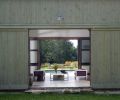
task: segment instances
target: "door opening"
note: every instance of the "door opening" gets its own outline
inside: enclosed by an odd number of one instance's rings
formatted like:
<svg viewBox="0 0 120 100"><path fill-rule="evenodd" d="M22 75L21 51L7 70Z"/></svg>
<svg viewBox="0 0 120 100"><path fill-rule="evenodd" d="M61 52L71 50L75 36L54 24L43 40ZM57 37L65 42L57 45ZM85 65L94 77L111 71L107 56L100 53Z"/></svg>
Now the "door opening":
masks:
<svg viewBox="0 0 120 100"><path fill-rule="evenodd" d="M40 29L42 30L31 30L29 31L30 45L30 72L34 77L34 81L32 86L33 88L50 87L90 87L90 78L89 80L90 72L90 35L89 30L77 29L48 29L44 30ZM69 43L70 42L70 40L76 40L78 44L77 47L77 66L75 70L72 65L72 64L70 65L72 70L71 72L68 70L64 69L64 66L67 62L69 65L70 61L68 59L68 63L65 59L63 62L65 63L60 64L58 59L62 59L62 58L64 54L65 57L64 50L59 47L59 46L61 42L57 43L59 44L58 47L50 48L49 47L51 41L56 43L58 42L57 41L62 41L64 45L65 41ZM37 82L37 77L41 77L41 76L37 75L35 77L35 73L40 73L40 71L43 71L42 80L39 79ZM42 51L43 47L49 49L50 49L55 52L56 53L51 52L53 53L43 50L45 51ZM54 66L57 66L58 68L58 72L60 73L54 73ZM87 74L85 75L77 75L78 72L82 73L82 72ZM61 73L61 70L63 70L68 73L67 74L63 73ZM46 60L47 64L42 65L44 60ZM45 53L46 54L48 58L46 58L42 55ZM59 54L59 57L58 55L55 59L55 53ZM73 82L73 84L69 86L68 84L71 82ZM43 68L43 66L46 67L47 65L48 69ZM56 48L58 49L59 48L58 53L56 49L56 51L55 51ZM41 43L44 41L43 46ZM57 85L55 84L60 84L61 82L61 85ZM45 45L45 41L47 41L46 43ZM50 59L54 59L53 61ZM65 44L64 47L65 49ZM52 85L51 83L52 80ZM69 42L67 41L69 40ZM47 43L48 41L48 45ZM56 59L56 63L55 61ZM49 60L49 64L48 62ZM62 54L63 52L63 55ZM38 83L40 84L37 84Z"/></svg>

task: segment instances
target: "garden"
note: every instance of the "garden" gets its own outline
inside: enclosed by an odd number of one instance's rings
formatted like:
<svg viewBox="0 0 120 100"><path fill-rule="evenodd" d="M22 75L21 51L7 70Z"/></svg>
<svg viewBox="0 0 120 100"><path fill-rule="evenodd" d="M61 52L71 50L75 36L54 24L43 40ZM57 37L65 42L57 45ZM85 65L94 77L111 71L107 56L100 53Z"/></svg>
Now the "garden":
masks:
<svg viewBox="0 0 120 100"><path fill-rule="evenodd" d="M77 48L73 46L73 44L68 40L41 40L40 42L39 40L40 54L40 60L41 64L40 68L43 70L55 69L54 68L54 66L58 65L57 66L58 71L59 69L74 70L78 68L77 53Z"/></svg>
<svg viewBox="0 0 120 100"><path fill-rule="evenodd" d="M67 70L74 70L78 69L78 61L67 61L63 64L53 63L54 64L46 63L45 63L40 66L41 70L56 70L54 69L60 70L64 70L62 69Z"/></svg>

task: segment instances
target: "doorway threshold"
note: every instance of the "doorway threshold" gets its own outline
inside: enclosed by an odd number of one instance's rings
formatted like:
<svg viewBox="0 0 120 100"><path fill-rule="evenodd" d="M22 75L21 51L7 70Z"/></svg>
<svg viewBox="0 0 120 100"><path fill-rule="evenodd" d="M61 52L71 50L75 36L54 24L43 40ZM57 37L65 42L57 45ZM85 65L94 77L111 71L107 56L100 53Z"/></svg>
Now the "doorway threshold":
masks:
<svg viewBox="0 0 120 100"><path fill-rule="evenodd" d="M46 88L42 87L43 88L32 88L24 92L31 93L75 93L86 92L90 92L94 91L90 88L92 87L44 87Z"/></svg>

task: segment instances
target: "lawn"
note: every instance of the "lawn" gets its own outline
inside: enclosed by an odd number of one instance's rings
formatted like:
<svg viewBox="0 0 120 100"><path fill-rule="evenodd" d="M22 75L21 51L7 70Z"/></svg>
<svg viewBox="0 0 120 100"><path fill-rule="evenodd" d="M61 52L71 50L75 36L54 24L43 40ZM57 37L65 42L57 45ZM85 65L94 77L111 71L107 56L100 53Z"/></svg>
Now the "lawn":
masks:
<svg viewBox="0 0 120 100"><path fill-rule="evenodd" d="M120 95L104 95L90 94L85 94L87 93L83 94L78 94L80 93L76 94L69 94L55 93L51 93L37 94L31 94L21 93L17 94L16 92L16 94L10 93L3 93L1 94L0 92L0 100L120 100Z"/></svg>

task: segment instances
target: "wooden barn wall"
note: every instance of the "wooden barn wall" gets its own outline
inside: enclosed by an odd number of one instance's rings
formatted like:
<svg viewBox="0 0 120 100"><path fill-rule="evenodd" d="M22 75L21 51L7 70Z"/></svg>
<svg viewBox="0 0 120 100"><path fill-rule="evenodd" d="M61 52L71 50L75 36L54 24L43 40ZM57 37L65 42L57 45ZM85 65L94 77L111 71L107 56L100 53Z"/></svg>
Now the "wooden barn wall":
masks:
<svg viewBox="0 0 120 100"><path fill-rule="evenodd" d="M27 89L28 87L28 37L27 30L21 29L0 29L0 90L7 89Z"/></svg>
<svg viewBox="0 0 120 100"><path fill-rule="evenodd" d="M91 82L92 88L99 88L103 89L112 88L120 88L120 30L92 30L91 35L91 73Z"/></svg>
<svg viewBox="0 0 120 100"><path fill-rule="evenodd" d="M0 25L28 25L32 26L37 25L84 25L120 25L120 0L0 0ZM62 20L60 22L59 18L60 16Z"/></svg>

